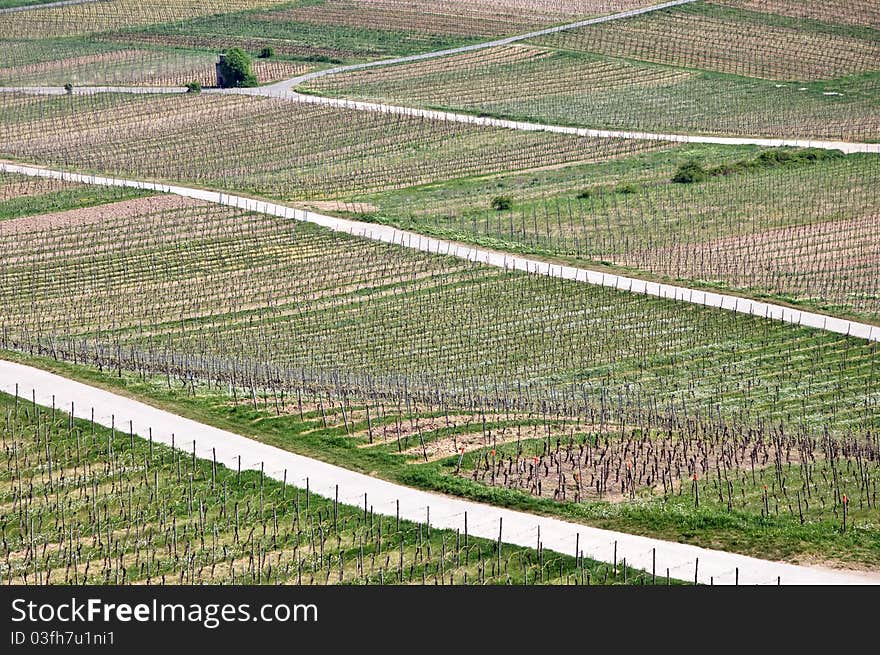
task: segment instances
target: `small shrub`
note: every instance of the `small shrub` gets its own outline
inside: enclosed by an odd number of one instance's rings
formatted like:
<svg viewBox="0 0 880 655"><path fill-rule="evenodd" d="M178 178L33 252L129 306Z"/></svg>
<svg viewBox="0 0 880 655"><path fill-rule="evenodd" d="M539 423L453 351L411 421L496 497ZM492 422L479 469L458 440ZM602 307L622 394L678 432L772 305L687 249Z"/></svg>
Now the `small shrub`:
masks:
<svg viewBox="0 0 880 655"><path fill-rule="evenodd" d="M808 148L802 151L803 155L806 159L811 161L818 160L834 160L846 157L846 155L843 151L836 149Z"/></svg>
<svg viewBox="0 0 880 655"><path fill-rule="evenodd" d="M202 92L202 86L199 81L194 81L187 84L186 83L187 93L192 93L196 94Z"/></svg>
<svg viewBox="0 0 880 655"><path fill-rule="evenodd" d="M695 160L691 160L680 165L672 179L672 182L686 184L696 183L704 181L707 177L707 173L701 164Z"/></svg>
<svg viewBox="0 0 880 655"><path fill-rule="evenodd" d="M707 175L712 176L726 176L734 174L743 170L748 167L748 163L744 161L739 161L732 164L729 163L721 164L706 171Z"/></svg>
<svg viewBox="0 0 880 655"><path fill-rule="evenodd" d="M270 47L263 47L260 52L259 58L266 59L270 58L274 56L274 50Z"/></svg>
<svg viewBox="0 0 880 655"><path fill-rule="evenodd" d="M816 148L806 148L798 150L793 150L781 148L774 148L761 152L754 161L754 166L764 167L789 164L808 163L813 163L819 161L835 159L845 156L840 150L828 150Z"/></svg>
<svg viewBox="0 0 880 655"><path fill-rule="evenodd" d="M638 192L640 187L636 184L630 183L625 183L617 186L614 190L618 193L627 195L628 194L633 194Z"/></svg>
<svg viewBox="0 0 880 655"><path fill-rule="evenodd" d="M577 194L577 199L587 199L591 198L596 194L592 189L588 188L581 191Z"/></svg>
<svg viewBox="0 0 880 655"><path fill-rule="evenodd" d="M765 165L773 165L787 163L797 158L791 151L777 149L762 151L757 158L758 162Z"/></svg>
<svg viewBox="0 0 880 655"><path fill-rule="evenodd" d="M494 210L498 211L502 211L511 210L513 207L513 199L508 196L495 196L491 201L491 206Z"/></svg>
<svg viewBox="0 0 880 655"><path fill-rule="evenodd" d="M301 58L303 61L310 62L324 63L339 64L343 63L341 59L335 58L330 57L326 55L310 55Z"/></svg>

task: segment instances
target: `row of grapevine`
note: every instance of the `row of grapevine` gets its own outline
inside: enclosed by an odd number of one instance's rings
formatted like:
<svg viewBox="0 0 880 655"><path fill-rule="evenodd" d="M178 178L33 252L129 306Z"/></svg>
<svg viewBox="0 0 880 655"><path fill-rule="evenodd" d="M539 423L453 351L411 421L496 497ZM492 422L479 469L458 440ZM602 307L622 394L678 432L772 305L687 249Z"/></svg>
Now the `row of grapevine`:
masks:
<svg viewBox="0 0 880 655"><path fill-rule="evenodd" d="M710 73L602 56L515 45L407 64L329 75L310 80L304 89L321 94L424 107L443 107L552 124L578 125L583 127L661 132L866 141L878 138L880 121L872 96L876 83L873 73L806 86L797 82L780 83L769 80Z"/></svg>
<svg viewBox="0 0 880 655"><path fill-rule="evenodd" d="M3 417L0 433L4 454L0 474L0 496L7 510L0 522L0 580L7 584L280 584L647 584L652 578L642 572L542 550L524 548L473 537L465 531L442 530L374 512L371 507L356 508L314 495L309 489L270 478L261 471L235 471L122 431L108 429L19 399L0 395Z"/></svg>
<svg viewBox="0 0 880 655"><path fill-rule="evenodd" d="M0 236L3 244L15 244L16 255L0 261L2 346L113 369L186 380L211 380L219 386L314 396L329 388L333 395L407 397L412 394L449 406L489 402L503 406L538 407L549 401L593 410L610 404L624 412L661 414L674 408L681 415L715 415L740 420L771 420L838 429L876 426L878 397L876 344L746 316L545 277L495 269L326 232L274 218L172 198L140 204L135 212L114 204L62 229L44 230L37 222Z"/></svg>

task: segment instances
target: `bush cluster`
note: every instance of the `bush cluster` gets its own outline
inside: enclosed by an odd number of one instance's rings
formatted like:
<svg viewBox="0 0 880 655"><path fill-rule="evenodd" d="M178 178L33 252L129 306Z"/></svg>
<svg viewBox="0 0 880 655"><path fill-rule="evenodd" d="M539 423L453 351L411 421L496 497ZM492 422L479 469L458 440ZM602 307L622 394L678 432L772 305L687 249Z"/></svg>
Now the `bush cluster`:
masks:
<svg viewBox="0 0 880 655"><path fill-rule="evenodd" d="M680 165L671 180L676 183L689 183L702 182L709 177L724 176L752 170L788 165L810 163L826 160L838 159L845 156L843 152L836 150L828 150L816 148L793 149L781 148L772 148L762 152L754 158L749 160L741 160L731 163L726 163L706 169L697 160L691 160Z"/></svg>

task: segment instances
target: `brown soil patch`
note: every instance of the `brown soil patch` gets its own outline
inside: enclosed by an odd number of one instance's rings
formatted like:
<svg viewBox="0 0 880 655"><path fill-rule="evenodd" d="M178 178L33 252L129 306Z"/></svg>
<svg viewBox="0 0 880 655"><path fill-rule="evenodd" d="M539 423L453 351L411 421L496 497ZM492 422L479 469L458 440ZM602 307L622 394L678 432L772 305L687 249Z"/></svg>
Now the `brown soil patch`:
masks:
<svg viewBox="0 0 880 655"><path fill-rule="evenodd" d="M121 218L131 218L145 214L152 214L158 211L177 209L184 207L203 205L200 201L173 195L159 195L77 209L31 216L0 222L0 236L4 236L27 232L53 230L61 228L72 228L101 223Z"/></svg>
<svg viewBox="0 0 880 655"><path fill-rule="evenodd" d="M600 437L597 443L571 444L563 442L558 446L551 440L552 451L541 453L525 452L519 457L492 454L483 452L475 469L459 473L488 485L524 490L533 495L561 500L581 501L592 498L616 503L641 496L676 492L697 478L697 484L705 485L704 478L717 478L720 469L727 473L748 475L751 470L773 474L777 460L783 466L800 464L805 456L796 442L790 442L781 446L775 443L724 442L712 440L619 436Z"/></svg>
<svg viewBox="0 0 880 655"><path fill-rule="evenodd" d="M335 212L366 213L373 213L379 211L378 207L372 204L363 202L327 201L311 201L311 202L298 205L306 209L311 209L317 211Z"/></svg>
<svg viewBox="0 0 880 655"><path fill-rule="evenodd" d="M545 439L548 435L548 427L544 425L510 426L499 428L487 428L484 435L479 421L471 421L471 425L476 431L453 435L432 440L424 446L429 462L460 454L463 448L465 453L483 449L491 449L501 444L514 443L519 440ZM572 427L564 431L554 424L549 428L551 440L555 445L556 439L566 439L571 435ZM404 451L405 454L423 456L422 446L418 442ZM603 429L601 425L578 427L577 432L597 432ZM616 429L604 425L605 432ZM445 423L439 427L446 427Z"/></svg>

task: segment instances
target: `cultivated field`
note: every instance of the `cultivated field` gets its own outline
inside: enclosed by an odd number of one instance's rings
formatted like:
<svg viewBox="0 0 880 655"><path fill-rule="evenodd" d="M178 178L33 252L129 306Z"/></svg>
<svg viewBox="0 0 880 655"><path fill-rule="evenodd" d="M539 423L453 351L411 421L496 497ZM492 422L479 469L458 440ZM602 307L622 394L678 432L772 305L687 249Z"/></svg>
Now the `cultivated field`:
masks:
<svg viewBox="0 0 880 655"><path fill-rule="evenodd" d="M538 39L537 43L553 47L689 68L715 71L756 78L805 81L829 79L876 70L880 64L880 43L876 24L870 28L847 27L732 9L709 3L694 3L625 20L563 32Z"/></svg>
<svg viewBox="0 0 880 655"><path fill-rule="evenodd" d="M182 86L195 81L206 87L216 86L215 54L204 52L167 51L127 48L92 54L61 58L0 68L0 84L20 86L62 86L68 83L85 86L96 85ZM279 60L258 60L254 66L254 72L259 82L267 83L301 75L315 67L302 62Z"/></svg>
<svg viewBox="0 0 880 655"><path fill-rule="evenodd" d="M499 0L429 2L425 0L368 0L360 3L349 0L226 0L220 3L196 0L182 2L115 0L4 15L0 31L0 42L5 48L0 60L12 60L12 69L0 72L0 83L6 75L19 83L56 84L64 72L82 84L152 83L186 74L202 82L204 63L234 45L257 54L263 47L271 47L276 56L303 64L363 59L428 51L529 31L553 24L650 5L646 0L537 1L528 3ZM21 70L35 55L43 66ZM103 54L102 65L81 59ZM281 79L272 73L264 72L263 81ZM114 63L124 70L113 71ZM290 78L303 71L289 73Z"/></svg>
<svg viewBox="0 0 880 655"><path fill-rule="evenodd" d="M880 7L872 0L852 0L842 3L825 0L712 0L712 4L722 5L764 13L816 20L828 23L863 26L876 28L880 23Z"/></svg>
<svg viewBox="0 0 880 655"><path fill-rule="evenodd" d="M556 24L651 5L647 0L591 0L584 2L561 0L520 2L511 0L445 0L439 3L420 0L327 0L322 2L298 2L282 8L238 14L224 14L157 26L146 30L154 43L199 45L226 43L246 46L264 42L280 53L293 56L340 60L355 60L425 52L527 32ZM137 34L125 33L118 38L141 37Z"/></svg>
<svg viewBox="0 0 880 655"><path fill-rule="evenodd" d="M491 244L495 247L575 258L580 261L610 263L679 280L690 280L779 296L832 311L880 317L880 261L877 256L878 211L872 197L880 172L876 157L804 151L683 147L601 163L436 184L429 187L355 196L338 206L342 211L392 222L405 228ZM672 183L677 167L694 158L716 174L699 183ZM501 196L510 199L511 207L501 210L492 207L492 199Z"/></svg>
<svg viewBox="0 0 880 655"><path fill-rule="evenodd" d="M117 30L129 27L139 27L182 20L194 17L237 12L259 8L266 8L289 3L285 0L222 0L218 1L198 0L176 0L172 3L165 0L111 0L42 9L35 9L25 12L6 14L0 24L0 38L42 38L87 35Z"/></svg>
<svg viewBox="0 0 880 655"><path fill-rule="evenodd" d="M272 388L291 394L330 385L336 394L418 396L452 407L469 407L475 398L493 398L510 406L534 407L542 398L557 397L581 414L602 406L611 412L671 411L686 415L719 415L738 420L782 420L816 429L877 428L877 345L746 316L537 276L515 273L328 233L311 226L170 197L79 211L63 224L55 214L2 223L3 249L15 244L15 255L2 261L2 333L5 346L108 368L213 380L224 385Z"/></svg>
<svg viewBox="0 0 880 655"><path fill-rule="evenodd" d="M0 173L0 221L16 219L14 225L24 225L23 217L78 208L85 208L110 202L148 195L132 189L102 188L47 179ZM0 232L7 227L0 223Z"/></svg>
<svg viewBox="0 0 880 655"><path fill-rule="evenodd" d="M871 569L880 566L876 496L880 467L880 343L763 317L421 252L286 219L178 196L4 174L0 176L0 357L30 363L295 453L403 485L604 528L790 562ZM222 0L111 0L0 14L0 86L74 85L55 95L0 93L0 158L63 170L177 184L276 201L383 227L388 225L496 251L676 284L678 294L707 288L744 296L874 323L880 322L880 159L835 142L797 148L704 137L727 136L856 142L867 153L879 138L880 12L875 1L705 0L492 48L314 78L300 92L397 105L397 109L313 104L281 88L128 93L89 93L88 85L212 86L218 54L238 45L251 54L258 83L274 82L328 67L453 48L652 4L647 0ZM9 583L583 584L649 582L652 576L611 565L490 542L315 497L301 480L230 470L185 451L196 436L180 434L175 450L40 406L0 394L0 505L0 580ZM650 132L621 138L580 137L517 124L513 130L415 116L399 107L444 109L559 125Z"/></svg>
<svg viewBox="0 0 880 655"><path fill-rule="evenodd" d="M876 100L877 77L874 73L806 85L776 82L637 62L591 54L555 51L533 46L513 45L416 63L325 76L308 82L303 89L318 94L418 106L442 107L553 124L567 124L587 127L706 134L868 140L880 138L880 120ZM530 80L524 89L519 81Z"/></svg>
<svg viewBox="0 0 880 655"><path fill-rule="evenodd" d="M572 557L497 543L340 504L253 471L236 471L130 435L123 430L112 430L6 395L0 395L0 438L6 455L0 471L0 500L8 510L1 525L0 580L7 584L486 584L646 584L652 579L643 573Z"/></svg>
<svg viewBox="0 0 880 655"><path fill-rule="evenodd" d="M566 137L492 129L378 113L293 104L283 100L201 94L197 96L128 96L107 94L50 98L3 93L0 97L0 154L40 162L120 175L175 180L253 192L282 199L331 198L341 193L366 192L405 187L472 175L564 164L568 162L600 161L664 146L653 142ZM204 128L215 124L219 131L208 139Z"/></svg>

